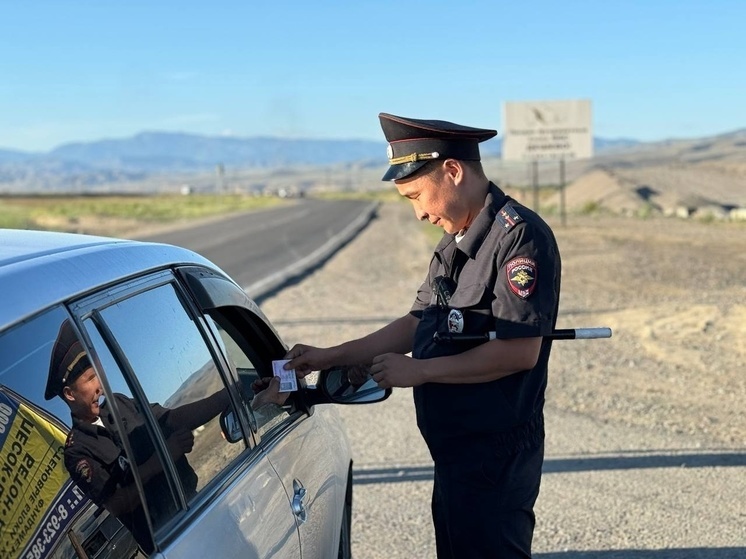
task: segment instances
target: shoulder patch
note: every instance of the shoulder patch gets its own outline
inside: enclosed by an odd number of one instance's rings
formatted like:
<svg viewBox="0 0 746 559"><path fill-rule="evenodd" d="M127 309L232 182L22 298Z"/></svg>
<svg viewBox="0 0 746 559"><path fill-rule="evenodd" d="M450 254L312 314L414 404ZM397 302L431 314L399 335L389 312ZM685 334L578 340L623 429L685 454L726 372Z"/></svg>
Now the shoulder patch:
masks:
<svg viewBox="0 0 746 559"><path fill-rule="evenodd" d="M504 231L508 232L519 223L524 220L518 213L511 203L507 203L498 212L496 216L496 220L502 227Z"/></svg>
<svg viewBox="0 0 746 559"><path fill-rule="evenodd" d="M534 260L526 257L515 257L506 264L507 281L512 292L523 299L527 299L533 292L535 288L538 269Z"/></svg>
<svg viewBox="0 0 746 559"><path fill-rule="evenodd" d="M85 458L78 461L75 467L75 472L80 479L86 481L84 482L90 483L92 479L93 475L93 469L91 464L88 459Z"/></svg>

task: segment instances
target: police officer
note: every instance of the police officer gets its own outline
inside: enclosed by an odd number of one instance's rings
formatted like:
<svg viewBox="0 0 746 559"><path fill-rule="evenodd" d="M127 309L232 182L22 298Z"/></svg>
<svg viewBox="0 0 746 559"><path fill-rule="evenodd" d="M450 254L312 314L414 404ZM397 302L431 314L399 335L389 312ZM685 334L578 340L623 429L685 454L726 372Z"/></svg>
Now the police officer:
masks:
<svg viewBox="0 0 746 559"><path fill-rule="evenodd" d="M120 521L130 531L143 552L149 555L154 549L149 527L130 464L131 458L135 461L148 498L148 509L154 525L174 515L174 505L161 463L154 451L144 419L132 399L122 394L115 394L116 407L134 456L127 455L108 400L101 403L103 389L87 354L69 321L64 321L53 348L45 398L61 397L71 409L72 427L65 444L64 462L71 478L94 503L103 507ZM196 493L197 476L185 457L192 450L194 439L191 430L219 413L228 405L227 394L219 392L206 400L210 402L185 422L186 414L165 408L157 404L151 404L151 409L163 432L187 497Z"/></svg>
<svg viewBox="0 0 746 559"><path fill-rule="evenodd" d="M154 526L172 517L175 511L168 482L147 430L145 419L132 399L116 392L112 398L132 451L132 457L127 454L108 400L100 404L103 393L102 385L92 366L87 353L75 332L71 322L66 320L62 324L53 348L45 397L47 401L59 395L71 409L72 427L65 444L64 463L72 479L91 500L119 519L131 533L144 553L151 554L154 547L142 502L133 475L131 460L135 463L146 495L150 518ZM185 456L192 450L194 442L193 430L211 420L230 405L228 393L223 389L205 398L174 408L167 408L151 402L150 409L163 434L187 499L196 493L198 477ZM279 378L257 380L252 387L256 394L250 403L255 412L261 412L271 406L282 406L289 394L279 392Z"/></svg>
<svg viewBox="0 0 746 559"><path fill-rule="evenodd" d="M47 401L58 395L71 408L72 428L65 443L64 464L72 479L91 500L119 519L131 533L144 553L149 554L154 548L141 498L134 480L131 461L135 463L146 493L151 521L156 526L173 515L175 511L168 483L147 431L145 420L132 399L122 394L114 394L115 406L133 454L127 454L108 399L101 404L103 392L101 383L92 366L89 357L69 321L64 320L53 348L45 397ZM187 498L195 494L198 480L197 475L185 457L195 444L192 430L212 419L229 405L228 391L222 390L202 400L172 409L150 403L150 408L162 431Z"/></svg>
<svg viewBox="0 0 746 559"><path fill-rule="evenodd" d="M388 144L389 167L382 180L393 180L399 193L412 202L417 218L443 228L444 234L434 252L427 276L409 313L367 336L326 349L296 344L287 355L299 375L336 365L370 363L373 377L382 387L413 387L418 426L432 454L435 472L432 507L438 559L530 557L535 520L533 507L539 491L544 441L543 407L551 340L558 310L561 265L557 244L551 229L538 215L509 197L486 177L480 162L479 143L497 135L495 130L474 128L437 120L421 120L382 113L378 116Z"/></svg>

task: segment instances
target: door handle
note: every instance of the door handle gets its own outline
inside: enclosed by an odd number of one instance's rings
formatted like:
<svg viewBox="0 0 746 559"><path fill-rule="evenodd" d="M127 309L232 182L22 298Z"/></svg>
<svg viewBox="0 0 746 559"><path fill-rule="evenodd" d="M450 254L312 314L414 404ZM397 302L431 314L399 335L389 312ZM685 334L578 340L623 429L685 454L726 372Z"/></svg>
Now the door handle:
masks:
<svg viewBox="0 0 746 559"><path fill-rule="evenodd" d="M293 488L294 492L291 505L293 513L298 519L302 525L307 519L307 512L304 500L307 494L307 491L299 480L295 479L293 481Z"/></svg>

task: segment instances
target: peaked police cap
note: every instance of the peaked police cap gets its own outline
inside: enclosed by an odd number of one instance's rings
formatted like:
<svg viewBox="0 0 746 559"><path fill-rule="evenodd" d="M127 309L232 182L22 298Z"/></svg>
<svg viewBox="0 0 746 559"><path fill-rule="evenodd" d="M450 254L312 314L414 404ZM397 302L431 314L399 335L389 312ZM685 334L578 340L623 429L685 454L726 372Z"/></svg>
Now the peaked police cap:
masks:
<svg viewBox="0 0 746 559"><path fill-rule="evenodd" d="M497 130L476 128L439 120L425 120L402 117L380 112L379 119L385 138L389 142L387 153L390 167L381 179L385 181L397 180L409 176L431 160L449 158L468 161L479 161L480 157L478 144L497 135Z"/></svg>

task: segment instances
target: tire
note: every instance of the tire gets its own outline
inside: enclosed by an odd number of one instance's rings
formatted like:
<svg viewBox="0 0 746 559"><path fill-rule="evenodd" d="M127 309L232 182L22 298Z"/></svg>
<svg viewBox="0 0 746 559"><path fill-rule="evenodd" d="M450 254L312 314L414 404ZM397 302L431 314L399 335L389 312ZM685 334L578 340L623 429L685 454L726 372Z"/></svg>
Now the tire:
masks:
<svg viewBox="0 0 746 559"><path fill-rule="evenodd" d="M338 559L352 559L351 538L352 506L352 471L350 467L344 505L341 525L339 542Z"/></svg>

